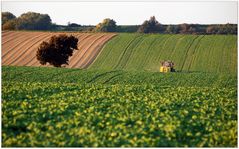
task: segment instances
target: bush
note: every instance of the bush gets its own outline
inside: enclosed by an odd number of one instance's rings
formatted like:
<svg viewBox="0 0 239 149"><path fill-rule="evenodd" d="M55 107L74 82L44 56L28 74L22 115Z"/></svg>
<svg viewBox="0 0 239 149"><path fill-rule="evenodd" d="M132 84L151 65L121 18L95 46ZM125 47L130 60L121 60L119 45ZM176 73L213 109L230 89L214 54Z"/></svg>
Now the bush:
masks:
<svg viewBox="0 0 239 149"><path fill-rule="evenodd" d="M155 16L151 16L153 17L150 17L150 19L143 22L143 24L139 27L138 32L141 33L158 33L163 31L164 30L162 25L156 20Z"/></svg>
<svg viewBox="0 0 239 149"><path fill-rule="evenodd" d="M78 40L77 38L71 35L72 36L68 36L64 34L57 36L52 36L49 42L42 42L39 47L37 51L37 55L36 56L40 63L40 64L45 65L47 62L55 67L61 67L61 65L66 64L68 65L69 57L72 56L74 50L77 50L77 46Z"/></svg>
<svg viewBox="0 0 239 149"><path fill-rule="evenodd" d="M99 32L115 32L116 30L116 26L117 28L116 23L113 19L106 18L108 19L104 19L102 23L100 23L97 25L96 26L94 30L94 31Z"/></svg>
<svg viewBox="0 0 239 149"><path fill-rule="evenodd" d="M3 24L2 29L5 30L15 30L16 28L16 19L11 19L13 20L10 20Z"/></svg>
<svg viewBox="0 0 239 149"><path fill-rule="evenodd" d="M7 22L11 20L16 18L16 16L9 12L2 12L2 25L3 25Z"/></svg>

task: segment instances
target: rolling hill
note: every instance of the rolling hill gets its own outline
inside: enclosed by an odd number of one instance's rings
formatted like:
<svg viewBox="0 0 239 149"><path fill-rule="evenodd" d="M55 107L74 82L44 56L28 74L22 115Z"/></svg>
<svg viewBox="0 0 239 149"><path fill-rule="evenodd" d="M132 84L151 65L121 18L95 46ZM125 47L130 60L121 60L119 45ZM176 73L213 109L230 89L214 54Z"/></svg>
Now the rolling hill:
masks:
<svg viewBox="0 0 239 149"><path fill-rule="evenodd" d="M142 71L159 71L160 61L165 60L170 60L174 61L176 70L179 71L189 71L193 72L197 71L204 72L226 72L233 73L237 72L237 37L233 35L179 35L139 34L120 34L114 38L107 43L95 61L90 67L90 69L117 70Z"/></svg>
<svg viewBox="0 0 239 149"><path fill-rule="evenodd" d="M25 66L41 66L39 62L37 61L36 56L36 51L40 44L44 41L48 41L52 35L58 35L63 33L41 32L23 32L7 31L2 33L2 65ZM99 53L103 45L109 40L117 34L111 33L98 33L94 34L90 33L72 33L68 32L67 35L73 35L79 39L78 50L73 55L69 60L69 66L65 67L74 68L84 68L88 67Z"/></svg>

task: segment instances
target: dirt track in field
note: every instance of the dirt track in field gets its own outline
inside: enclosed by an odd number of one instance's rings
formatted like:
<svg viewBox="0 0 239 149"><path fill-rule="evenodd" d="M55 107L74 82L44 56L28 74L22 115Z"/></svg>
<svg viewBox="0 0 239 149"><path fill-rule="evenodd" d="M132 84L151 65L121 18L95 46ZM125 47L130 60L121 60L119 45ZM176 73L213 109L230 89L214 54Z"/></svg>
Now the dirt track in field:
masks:
<svg viewBox="0 0 239 149"><path fill-rule="evenodd" d="M36 51L40 44L44 41L48 41L52 35L58 35L64 33L41 32L27 32L7 31L3 31L2 34L2 65L23 66L43 66L36 60ZM87 68L95 59L106 42L117 35L116 34L110 33L69 33L68 31L67 35L73 35L79 39L78 46L78 50L74 52L72 57L69 58L69 64L65 67L72 68ZM50 65L45 65L48 66Z"/></svg>

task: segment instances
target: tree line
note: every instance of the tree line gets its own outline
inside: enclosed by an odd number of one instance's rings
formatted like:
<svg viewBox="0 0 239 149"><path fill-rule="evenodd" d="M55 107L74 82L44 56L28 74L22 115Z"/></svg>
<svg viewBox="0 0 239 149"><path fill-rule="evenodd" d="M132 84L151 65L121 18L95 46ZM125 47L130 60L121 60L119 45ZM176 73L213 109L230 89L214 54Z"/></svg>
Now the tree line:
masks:
<svg viewBox="0 0 239 149"><path fill-rule="evenodd" d="M116 25L116 21L112 19L108 18L105 19L101 22L95 26L91 25L81 25L74 23L68 22L67 26L54 24L48 14L43 14L31 12L24 13L18 17L9 12L2 12L2 29L5 30L41 30L64 31L71 31L94 32L127 32L134 33L132 32L144 33L150 33L173 34L237 34L237 24L215 24L209 25L193 24L189 24L185 23L176 25L165 25L158 22L154 16L150 17L150 19L145 21L140 25Z"/></svg>

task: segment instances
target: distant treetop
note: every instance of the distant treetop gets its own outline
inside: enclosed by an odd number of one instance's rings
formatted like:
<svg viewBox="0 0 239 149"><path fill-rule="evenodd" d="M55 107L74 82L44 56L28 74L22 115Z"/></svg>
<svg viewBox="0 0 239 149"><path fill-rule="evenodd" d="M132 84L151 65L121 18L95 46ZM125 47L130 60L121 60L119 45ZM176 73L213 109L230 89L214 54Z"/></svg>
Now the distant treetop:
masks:
<svg viewBox="0 0 239 149"><path fill-rule="evenodd" d="M100 23L97 25L96 26L94 30L94 31L99 32L115 32L116 30L116 22L112 19L107 18L105 19Z"/></svg>
<svg viewBox="0 0 239 149"><path fill-rule="evenodd" d="M16 18L12 13L8 12L2 12L2 29L5 30L43 30L66 31L71 31L94 32L118 32L131 33L135 32L144 33L177 34L230 34L237 35L237 24L214 24L210 25L196 24L190 24L184 23L175 25L175 24L164 25L160 23L156 20L155 16L151 16L149 20L145 20L141 25L116 25L116 21L112 19L108 18L105 19L100 23L95 26L93 25L80 25L76 23L70 23L69 21L67 25L61 25L53 24L49 15L47 14L43 14L32 12L23 13L21 16Z"/></svg>
<svg viewBox="0 0 239 149"><path fill-rule="evenodd" d="M6 23L8 21L12 20L16 18L16 16L9 12L2 12L2 25Z"/></svg>

